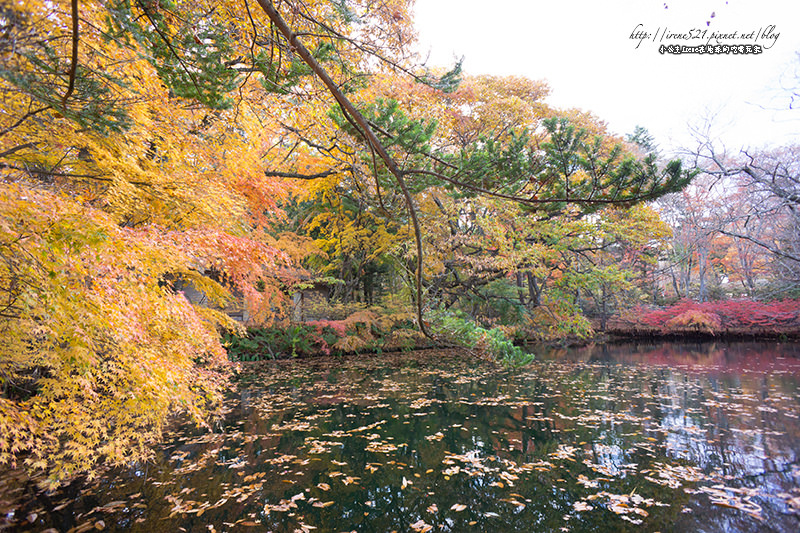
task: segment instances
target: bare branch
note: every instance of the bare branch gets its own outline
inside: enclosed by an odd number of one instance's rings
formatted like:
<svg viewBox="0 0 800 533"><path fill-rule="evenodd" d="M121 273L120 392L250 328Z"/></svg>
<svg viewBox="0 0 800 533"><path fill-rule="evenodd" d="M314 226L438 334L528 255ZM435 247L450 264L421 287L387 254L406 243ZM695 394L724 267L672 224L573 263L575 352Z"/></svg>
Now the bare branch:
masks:
<svg viewBox="0 0 800 533"><path fill-rule="evenodd" d="M270 170L265 171L265 176L270 177L289 178L294 179L311 180L323 178L342 172L342 170L332 169L326 171L314 174L304 174L289 172L270 171Z"/></svg>
<svg viewBox="0 0 800 533"><path fill-rule="evenodd" d="M800 257L783 251L762 241L751 236L728 231L723 228L715 230L721 233L736 238L747 240L767 250L774 255L800 263Z"/></svg>
<svg viewBox="0 0 800 533"><path fill-rule="evenodd" d="M39 108L32 111L29 111L22 116L13 124L4 130L0 131L0 137L10 132L21 125L24 121L33 116L37 114L50 108L50 106L44 106L46 107ZM4 154L0 154L1 158Z"/></svg>

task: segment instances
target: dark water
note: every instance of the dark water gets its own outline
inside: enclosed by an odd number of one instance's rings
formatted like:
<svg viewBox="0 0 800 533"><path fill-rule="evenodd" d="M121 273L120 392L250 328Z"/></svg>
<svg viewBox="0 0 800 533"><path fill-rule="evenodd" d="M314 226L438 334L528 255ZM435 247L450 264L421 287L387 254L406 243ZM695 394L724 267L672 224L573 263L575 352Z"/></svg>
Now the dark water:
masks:
<svg viewBox="0 0 800 533"><path fill-rule="evenodd" d="M540 531L607 532L630 531L800 531L800 347L796 344L659 344L592 347L539 354L538 362L519 371L505 371L454 352L424 352L391 356L268 363L246 376L242 391L230 400L230 415L215 435L178 428L152 464L113 473L45 497L6 478L0 484L6 522L13 531L82 531L102 527L105 531L274 532Z"/></svg>

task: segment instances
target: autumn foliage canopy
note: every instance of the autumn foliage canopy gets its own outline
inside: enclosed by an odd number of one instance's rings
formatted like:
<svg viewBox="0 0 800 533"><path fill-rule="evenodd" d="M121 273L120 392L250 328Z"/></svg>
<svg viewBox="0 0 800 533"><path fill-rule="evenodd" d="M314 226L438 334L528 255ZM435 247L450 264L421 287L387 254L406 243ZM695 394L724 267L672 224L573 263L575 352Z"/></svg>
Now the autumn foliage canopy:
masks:
<svg viewBox="0 0 800 533"><path fill-rule="evenodd" d="M559 297L570 283L590 295L629 285L630 279L610 258L616 253L630 266L652 262L651 243L667 234L651 209L632 206L685 186L691 178L676 161L663 166L614 137L590 114L546 106L547 85L518 78L468 77L457 66L449 72L430 72L417 65L409 1L312 1L303 3L238 0L117 0L102 2L5 2L0 7L0 291L0 462L45 471L52 486L80 472L93 473L101 462L122 463L147 458L171 412L181 411L206 424L225 386L228 363L220 332L241 328L222 310L241 301L247 321L264 325L285 318L292 290L311 277L335 279L334 292L346 302L356 294L369 303L389 272L401 301L414 303L418 328L426 305L461 306L463 297L483 299L487 286L514 277L527 294L513 297L552 326L568 324L572 307ZM186 297L189 290L202 294L202 302Z"/></svg>

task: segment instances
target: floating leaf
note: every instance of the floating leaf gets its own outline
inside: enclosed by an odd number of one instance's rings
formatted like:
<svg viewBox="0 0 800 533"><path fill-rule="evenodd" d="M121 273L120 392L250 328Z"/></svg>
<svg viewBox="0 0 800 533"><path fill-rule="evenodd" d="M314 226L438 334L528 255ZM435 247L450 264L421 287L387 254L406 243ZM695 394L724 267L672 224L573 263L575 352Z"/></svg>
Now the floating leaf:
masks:
<svg viewBox="0 0 800 533"><path fill-rule="evenodd" d="M573 507L577 512L589 511L593 509L593 507L587 503L583 501L576 501L578 502L574 502Z"/></svg>
<svg viewBox="0 0 800 533"><path fill-rule="evenodd" d="M433 526L425 522L421 519L409 526L414 530L420 533L426 533L432 530Z"/></svg>

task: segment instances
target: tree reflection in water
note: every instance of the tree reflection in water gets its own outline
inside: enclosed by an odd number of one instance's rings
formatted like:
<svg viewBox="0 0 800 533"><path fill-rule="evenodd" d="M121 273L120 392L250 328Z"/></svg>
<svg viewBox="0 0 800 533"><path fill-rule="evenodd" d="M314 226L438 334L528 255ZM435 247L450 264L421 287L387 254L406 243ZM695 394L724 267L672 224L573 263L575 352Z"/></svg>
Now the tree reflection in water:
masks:
<svg viewBox="0 0 800 533"><path fill-rule="evenodd" d="M231 411L222 432L202 435L190 428L178 427L153 466L110 472L100 479L44 497L22 499L8 475L4 479L8 524L25 529L104 527L112 531L437 531L797 531L800 506L800 404L800 349L796 344L688 344L595 346L540 354L538 362L520 371L502 371L453 351L356 358L263 363L243 378L243 390L230 400Z"/></svg>

